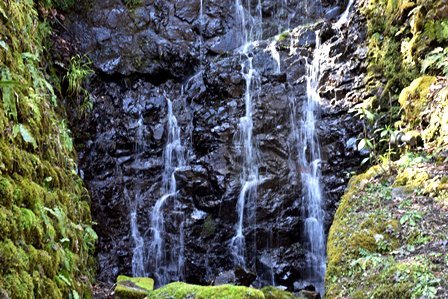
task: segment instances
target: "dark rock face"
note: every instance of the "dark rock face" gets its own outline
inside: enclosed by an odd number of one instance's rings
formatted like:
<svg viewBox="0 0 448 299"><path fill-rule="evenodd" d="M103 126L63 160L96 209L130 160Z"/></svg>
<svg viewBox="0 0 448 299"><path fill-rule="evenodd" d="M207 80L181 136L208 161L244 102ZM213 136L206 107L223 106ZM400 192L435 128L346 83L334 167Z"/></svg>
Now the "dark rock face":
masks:
<svg viewBox="0 0 448 299"><path fill-rule="evenodd" d="M182 213L181 219L171 211L173 205L169 202L164 209L166 234L175 237L179 234L179 223L183 222L185 261L182 278L191 283L210 284L221 272L234 271L229 244L235 232L237 199L240 192L241 150L237 143L239 117L244 115L244 79L241 74L241 57L235 49L240 46L235 23L234 0L205 1L203 17L199 13L199 1L145 1L142 6L129 10L118 0L94 1L93 8L71 16L67 24L71 35L79 41L81 49L90 55L98 72L90 87L94 99L94 109L85 123L79 124L79 130L92 133L77 140L84 145L80 150L79 163L94 200L93 211L100 240L98 246L99 280L113 281L118 273L131 274L133 240L130 231L130 203L138 196L145 198L138 210L139 229L143 236L150 234L150 213L161 192L164 149L167 137L167 97L173 101L173 108L181 130L182 143L187 149L187 166L175 173ZM299 111L306 98L306 63L311 61L316 40L315 31L319 31L326 54L321 66L321 86L322 108L318 130L323 156L322 169L328 228L340 197L351 173L360 163L354 140L362 130L356 118L346 112L363 97L363 72L365 67L364 30L359 15L353 14L350 25L336 31L329 23L339 9L337 1L326 1L324 6L317 5L318 1L290 1L282 7L277 1L262 1L263 37L254 53L254 64L259 74L253 100L254 117L253 140L258 149L257 162L262 181L257 190L255 207L247 207L245 232L248 271L258 274L254 284L278 284L293 289L307 270L303 240L304 223L300 216L301 188L300 171L291 126L291 114L300 119ZM281 73L276 73L276 64L266 47L272 42L268 38L289 27L296 28L277 42L276 48L280 55ZM143 117L143 143L139 141L138 122ZM327 20L307 26L296 27L327 15ZM136 144L144 147L137 151Z"/></svg>

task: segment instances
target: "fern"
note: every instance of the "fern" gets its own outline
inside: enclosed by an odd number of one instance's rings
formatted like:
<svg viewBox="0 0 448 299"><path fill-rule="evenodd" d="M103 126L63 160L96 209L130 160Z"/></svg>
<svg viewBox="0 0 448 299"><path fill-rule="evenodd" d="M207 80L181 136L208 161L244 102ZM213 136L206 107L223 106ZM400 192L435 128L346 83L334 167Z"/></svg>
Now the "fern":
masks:
<svg viewBox="0 0 448 299"><path fill-rule="evenodd" d="M83 90L82 84L84 80L94 73L91 68L91 62L86 56L82 57L77 55L72 57L70 67L66 77L68 81L68 91L73 95L79 96Z"/></svg>
<svg viewBox="0 0 448 299"><path fill-rule="evenodd" d="M11 86L11 83L15 81L11 80L11 75L9 69L5 67L2 70L1 76L2 75L1 81L6 83L8 82L12 82L9 84L4 84L4 86L2 86L2 95L3 107L6 114L6 116L10 117L14 120L17 121L17 117L18 117L17 111L16 102L13 95L13 91Z"/></svg>
<svg viewBox="0 0 448 299"><path fill-rule="evenodd" d="M73 149L73 141L70 135L72 133L71 132L68 128L64 120L62 120L60 124L60 135L59 133L60 139L60 144L69 152L71 152Z"/></svg>
<svg viewBox="0 0 448 299"><path fill-rule="evenodd" d="M58 207L56 207L53 209L45 207L44 209L52 215L55 216L58 222L58 228L63 238L67 238L67 234L66 230L67 226L67 219L65 213Z"/></svg>
<svg viewBox="0 0 448 299"><path fill-rule="evenodd" d="M421 68L421 73L425 73L429 70L437 71L442 72L443 75L447 76L448 74L448 48L444 48L438 47L426 55L425 59L422 61Z"/></svg>

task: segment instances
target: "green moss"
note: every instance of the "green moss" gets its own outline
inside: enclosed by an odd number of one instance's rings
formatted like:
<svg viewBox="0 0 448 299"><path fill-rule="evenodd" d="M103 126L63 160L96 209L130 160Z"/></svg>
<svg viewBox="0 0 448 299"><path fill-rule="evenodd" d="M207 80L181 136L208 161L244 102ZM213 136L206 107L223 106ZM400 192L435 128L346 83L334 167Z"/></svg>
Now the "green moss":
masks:
<svg viewBox="0 0 448 299"><path fill-rule="evenodd" d="M297 296L292 293L282 290L272 286L266 286L268 287L264 287L260 290L263 292L264 296L265 299L293 299L302 298Z"/></svg>
<svg viewBox="0 0 448 299"><path fill-rule="evenodd" d="M11 208L13 203L13 197L14 191L13 186L11 183L8 179L4 177L0 177L0 205L2 205L8 208Z"/></svg>
<svg viewBox="0 0 448 299"><path fill-rule="evenodd" d="M404 116L407 124L408 122L412 128L421 122L421 115L426 107L427 101L427 97L429 93L429 88L432 84L436 82L436 78L432 76L422 76L411 83L409 87L404 88L399 97L399 103L405 112Z"/></svg>
<svg viewBox="0 0 448 299"><path fill-rule="evenodd" d="M12 298L16 298L31 299L35 298L34 295L34 286L32 278L26 271L19 271L13 270L4 276L0 278L0 284L5 290L8 295Z"/></svg>
<svg viewBox="0 0 448 299"><path fill-rule="evenodd" d="M261 291L251 288L246 287L229 285L213 286L201 286L188 284L180 282L174 282L176 283L171 283L161 288L149 293L148 299L182 299L186 298L203 299L224 299L228 298L241 299L263 299L264 295Z"/></svg>
<svg viewBox="0 0 448 299"><path fill-rule="evenodd" d="M22 269L24 270L29 268L29 258L25 251L19 246L16 246L12 241L8 239L0 243L0 268L3 273L8 273L15 269Z"/></svg>
<svg viewBox="0 0 448 299"><path fill-rule="evenodd" d="M282 32L282 33L278 35L277 41L279 42L283 41L289 37L290 36L290 32L289 31L286 31Z"/></svg>
<svg viewBox="0 0 448 299"><path fill-rule="evenodd" d="M71 297L91 298L90 283L94 275L94 268L90 254L93 253L96 236L91 228L90 201L81 180L76 174L76 156L72 148L65 146L71 142L64 120L64 107L57 104L57 97L47 78L53 63L46 57L48 44L46 38L50 36L50 28L44 19L49 7L54 4L63 5L68 0L46 1L23 0L21 1L0 1L1 20L0 35L7 48L0 46L0 80L10 80L18 83L13 86L2 87L0 100L0 289L11 298L65 298ZM56 80L61 80L56 76L52 76Z"/></svg>
<svg viewBox="0 0 448 299"><path fill-rule="evenodd" d="M202 236L207 238L208 237L213 236L215 233L215 223L212 217L210 216L208 216L205 220L203 225L202 232Z"/></svg>
<svg viewBox="0 0 448 299"><path fill-rule="evenodd" d="M123 275L117 276L117 284L114 291L115 295L115 298L126 299L134 299L145 298L149 292L153 290L154 284L154 280L150 278L136 277L138 278L128 277Z"/></svg>

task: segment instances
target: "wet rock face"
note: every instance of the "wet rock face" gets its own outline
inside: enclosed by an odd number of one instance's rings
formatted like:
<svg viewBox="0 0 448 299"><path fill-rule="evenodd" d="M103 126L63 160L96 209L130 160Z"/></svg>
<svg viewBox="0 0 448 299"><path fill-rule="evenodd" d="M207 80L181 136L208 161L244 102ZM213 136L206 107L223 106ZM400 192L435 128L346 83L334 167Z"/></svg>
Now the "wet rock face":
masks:
<svg viewBox="0 0 448 299"><path fill-rule="evenodd" d="M165 216L166 248L170 248L170 239L179 237L179 226L183 228L185 260L182 277L187 282L209 284L222 272L235 271L229 246L234 233L237 219L236 204L241 189L242 147L238 142L239 120L244 114L244 99L245 81L241 73L241 55L234 49L239 47L234 16L234 0L206 1L202 18L199 14L199 1L145 1L142 6L129 10L118 0L94 1L92 8L69 17L67 27L80 46L92 59L98 71L90 90L94 99L94 109L77 130L90 133L79 137L79 163L93 198L93 211L100 239L98 244L99 280L113 281L118 274L131 274L133 241L130 229L130 205L138 196L144 199L138 210L139 229L144 238L150 238L150 213L157 199L161 197L164 148L167 140L167 98L172 99L174 112L181 130L182 143L186 147L187 165L175 173L178 193L177 200L181 205L181 215L172 212L173 202L168 201L163 210ZM291 124L291 114L299 121L302 103L306 100L306 63L310 63L315 45L315 31L318 30L328 53L321 67L321 84L322 108L318 128L323 160L321 164L327 214L325 223L328 229L338 201L347 183L349 173L355 171L360 159L355 150L354 139L362 129L356 119L346 111L362 98L365 53L362 49L365 32L356 14L351 20L352 25L337 32L327 21L296 29L277 42L276 47L280 54L281 72L276 72L276 64L267 49L271 40L261 41L254 52L254 63L257 73L253 97L253 141L258 149L257 163L262 182L257 188L256 205L246 207L245 217L246 257L249 271L257 274L255 284L278 284L294 289L307 269L301 213L301 180L296 147ZM305 6L302 1L288 1L288 5L280 6L279 1L262 1L264 38L270 37L288 26L292 28L333 12L338 3L329 0L324 7L314 5ZM138 125L140 118L144 126Z"/></svg>

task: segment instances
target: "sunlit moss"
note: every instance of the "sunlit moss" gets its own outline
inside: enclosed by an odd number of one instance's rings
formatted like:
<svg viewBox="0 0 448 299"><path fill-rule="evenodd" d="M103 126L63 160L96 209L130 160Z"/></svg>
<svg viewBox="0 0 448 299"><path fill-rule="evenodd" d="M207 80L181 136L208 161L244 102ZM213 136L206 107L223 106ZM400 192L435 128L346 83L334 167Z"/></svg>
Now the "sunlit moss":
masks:
<svg viewBox="0 0 448 299"><path fill-rule="evenodd" d="M188 298L203 299L222 299L229 298L252 299L263 299L264 297L263 293L259 290L241 286L226 285L216 286L201 286L188 284L180 282L175 282L167 285L148 294L148 299L184 299Z"/></svg>

